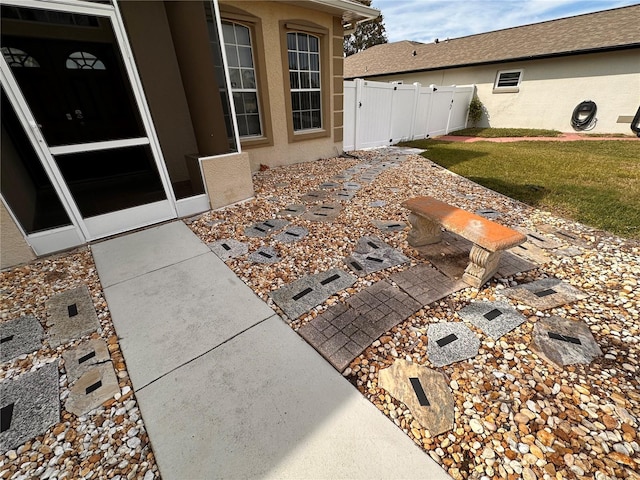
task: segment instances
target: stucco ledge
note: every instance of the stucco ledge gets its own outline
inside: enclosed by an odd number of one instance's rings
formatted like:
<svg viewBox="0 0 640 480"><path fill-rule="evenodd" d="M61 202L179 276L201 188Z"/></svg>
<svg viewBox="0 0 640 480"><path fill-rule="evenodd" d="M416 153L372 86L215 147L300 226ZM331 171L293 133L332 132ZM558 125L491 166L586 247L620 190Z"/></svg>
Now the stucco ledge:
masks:
<svg viewBox="0 0 640 480"><path fill-rule="evenodd" d="M253 197L254 193L249 153L243 152L207 157L199 157L208 195L212 209L223 207Z"/></svg>

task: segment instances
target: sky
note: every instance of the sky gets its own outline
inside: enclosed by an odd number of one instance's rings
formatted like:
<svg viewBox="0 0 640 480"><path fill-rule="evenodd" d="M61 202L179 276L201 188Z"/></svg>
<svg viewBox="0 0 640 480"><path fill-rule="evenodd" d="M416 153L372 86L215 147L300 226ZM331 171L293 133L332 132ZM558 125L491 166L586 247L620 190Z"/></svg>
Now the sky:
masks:
<svg viewBox="0 0 640 480"><path fill-rule="evenodd" d="M373 0L371 7L381 10L389 42L408 40L429 43L437 39L454 38L555 19L640 3L638 0Z"/></svg>

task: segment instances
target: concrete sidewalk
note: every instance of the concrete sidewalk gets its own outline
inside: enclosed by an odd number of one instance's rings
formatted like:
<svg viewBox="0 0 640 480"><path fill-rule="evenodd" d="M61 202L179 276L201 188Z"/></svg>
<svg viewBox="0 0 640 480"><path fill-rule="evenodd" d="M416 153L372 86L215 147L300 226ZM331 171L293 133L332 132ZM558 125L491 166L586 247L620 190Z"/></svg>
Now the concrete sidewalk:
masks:
<svg viewBox="0 0 640 480"><path fill-rule="evenodd" d="M179 220L93 245L92 251L137 398L163 479L264 478L382 478L409 478L450 479L438 465L310 347L259 298Z"/></svg>

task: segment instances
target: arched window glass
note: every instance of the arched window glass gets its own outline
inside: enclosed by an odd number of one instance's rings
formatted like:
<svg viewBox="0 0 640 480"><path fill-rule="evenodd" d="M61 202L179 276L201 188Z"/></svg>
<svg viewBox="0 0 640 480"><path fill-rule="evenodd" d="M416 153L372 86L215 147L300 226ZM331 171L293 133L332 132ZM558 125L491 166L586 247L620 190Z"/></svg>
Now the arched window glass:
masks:
<svg viewBox="0 0 640 480"><path fill-rule="evenodd" d="M40 64L31 56L22 50L16 48L8 47L2 47L1 50L4 57L10 67L40 68Z"/></svg>
<svg viewBox="0 0 640 480"><path fill-rule="evenodd" d="M66 63L66 69L101 70L106 70L104 63L95 56L87 52L73 52L68 56Z"/></svg>

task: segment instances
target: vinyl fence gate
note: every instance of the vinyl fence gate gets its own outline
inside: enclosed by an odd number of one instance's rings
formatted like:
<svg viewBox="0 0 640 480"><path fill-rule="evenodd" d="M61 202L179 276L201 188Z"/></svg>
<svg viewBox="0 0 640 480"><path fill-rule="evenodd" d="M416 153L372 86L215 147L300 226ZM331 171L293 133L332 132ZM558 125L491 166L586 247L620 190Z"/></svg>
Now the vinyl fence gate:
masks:
<svg viewBox="0 0 640 480"><path fill-rule="evenodd" d="M344 82L344 134L343 147L345 151L391 145L403 141L415 140L445 134L466 128L470 102L475 92L475 85L459 86L436 86L422 87L419 83L405 84L379 82L358 79Z"/></svg>

